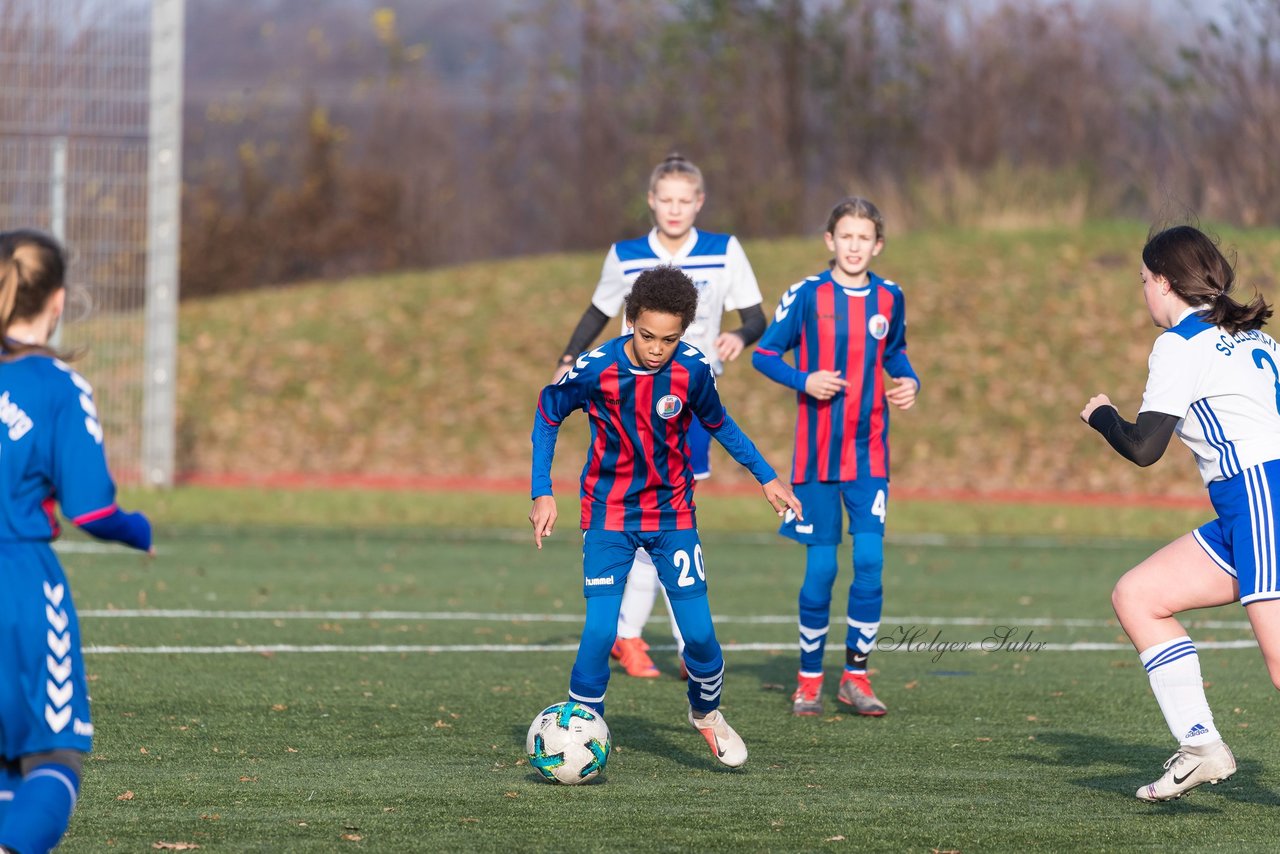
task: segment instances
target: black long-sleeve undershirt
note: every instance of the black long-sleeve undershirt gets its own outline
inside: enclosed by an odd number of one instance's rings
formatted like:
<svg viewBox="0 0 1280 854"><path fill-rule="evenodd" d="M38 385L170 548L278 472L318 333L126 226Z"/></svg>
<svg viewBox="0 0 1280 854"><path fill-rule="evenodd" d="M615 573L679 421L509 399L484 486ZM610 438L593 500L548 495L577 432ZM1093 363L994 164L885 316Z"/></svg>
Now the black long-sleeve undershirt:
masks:
<svg viewBox="0 0 1280 854"><path fill-rule="evenodd" d="M609 320L609 316L591 303L582 316L571 336L562 357L566 356L572 358L585 351L605 327Z"/></svg>
<svg viewBox="0 0 1280 854"><path fill-rule="evenodd" d="M574 357L587 349L609 322L609 317L594 304L590 304L577 324L561 357ZM749 346L759 340L766 328L766 320L760 303L739 310L742 326L732 332L742 338L745 346Z"/></svg>
<svg viewBox="0 0 1280 854"><path fill-rule="evenodd" d="M742 338L745 346L750 346L760 339L766 327L766 321L761 303L743 308L738 312L742 321L742 326L732 332Z"/></svg>
<svg viewBox="0 0 1280 854"><path fill-rule="evenodd" d="M1136 423L1124 421L1114 406L1099 406L1090 416L1088 422L1091 427L1098 431L1119 454L1138 465L1144 467L1151 465L1161 458L1167 447L1179 420L1178 416L1152 411L1139 412Z"/></svg>

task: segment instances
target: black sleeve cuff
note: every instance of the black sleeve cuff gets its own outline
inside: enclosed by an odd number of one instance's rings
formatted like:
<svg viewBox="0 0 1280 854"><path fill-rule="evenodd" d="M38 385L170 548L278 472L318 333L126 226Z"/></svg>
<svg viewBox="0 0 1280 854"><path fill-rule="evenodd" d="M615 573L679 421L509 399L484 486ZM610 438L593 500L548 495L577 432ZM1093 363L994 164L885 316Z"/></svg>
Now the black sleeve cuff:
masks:
<svg viewBox="0 0 1280 854"><path fill-rule="evenodd" d="M745 346L750 346L760 339L766 327L766 321L761 304L757 304L740 309L739 314L742 321L742 326L732 332L742 338Z"/></svg>
<svg viewBox="0 0 1280 854"><path fill-rule="evenodd" d="M571 360L579 354L587 349L605 327L610 317L592 303L583 314L568 343L561 358L561 363L565 362L565 356Z"/></svg>

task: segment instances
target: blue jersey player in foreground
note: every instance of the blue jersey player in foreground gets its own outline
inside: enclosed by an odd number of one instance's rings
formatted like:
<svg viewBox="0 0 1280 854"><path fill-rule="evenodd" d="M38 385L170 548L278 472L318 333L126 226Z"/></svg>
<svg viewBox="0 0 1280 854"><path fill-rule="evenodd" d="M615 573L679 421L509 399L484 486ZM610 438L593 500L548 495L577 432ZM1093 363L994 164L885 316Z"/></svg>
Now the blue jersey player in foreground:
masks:
<svg viewBox="0 0 1280 854"><path fill-rule="evenodd" d="M89 384L54 355L47 345L65 306L65 261L61 247L50 237L35 231L0 232L0 495L0 571L5 581L0 603L0 737L7 774L0 784L0 851L41 854L54 848L65 832L77 798L84 757L90 751L93 730L77 620L67 581L49 542L60 533L53 506L90 534L150 551L151 529L145 517L120 511L102 447L102 435Z"/></svg>
<svg viewBox="0 0 1280 854"><path fill-rule="evenodd" d="M1274 497L1280 498L1280 351L1275 340L1260 330L1273 311L1260 296L1246 305L1231 298L1235 271L1212 240L1192 226L1175 226L1151 235L1142 252L1141 277L1145 302L1155 326L1162 328L1149 359L1149 373L1136 424L1124 420L1104 393L1092 397L1079 415L1127 459L1146 467L1161 457L1175 432L1192 451L1218 518L1168 544L1124 575L1113 589L1112 602L1119 621L1136 648L1169 729L1180 745L1160 778L1138 789L1135 796L1146 802L1173 800L1204 783L1217 783L1236 773L1236 760L1217 729L1206 698L1197 649L1176 617L1177 613L1239 601L1246 611L1273 683L1280 689L1280 568L1276 540L1280 527Z"/></svg>
<svg viewBox="0 0 1280 854"><path fill-rule="evenodd" d="M746 762L747 748L719 711L725 666L709 610L704 559L696 525L688 435L694 418L762 484L764 495L780 516L788 510L801 517L801 505L728 414L719 397L709 360L698 348L680 340L697 311L698 294L692 280L677 268L662 265L640 274L626 298L625 309L632 331L580 356L566 375L540 393L533 431L532 506L530 517L537 546L552 533L558 514L550 476L559 424L573 411L582 409L591 420L591 444L581 480L585 622L570 680L569 697L602 713L623 590L637 548L644 548L652 558L685 641L683 661L688 672L689 722L704 736L718 761L734 768Z"/></svg>
<svg viewBox="0 0 1280 854"><path fill-rule="evenodd" d="M806 572L799 596L800 666L792 711L798 715L822 714L823 661L844 508L849 513L849 533L853 535L853 580L848 595L846 661L837 697L861 716L884 716L887 708L871 690L867 662L878 632L883 604L883 540L889 488L888 403L907 410L914 404L920 383L906 355L904 296L900 287L868 270L885 245L883 216L870 201L854 197L841 201L830 214L823 239L834 256L830 269L793 285L781 298L772 323L753 354L753 365L771 379L796 391L798 410L792 481L797 495L808 511L808 519L787 518L779 532L806 545ZM795 350L797 367L785 363L783 354ZM886 391L885 372L897 382Z"/></svg>

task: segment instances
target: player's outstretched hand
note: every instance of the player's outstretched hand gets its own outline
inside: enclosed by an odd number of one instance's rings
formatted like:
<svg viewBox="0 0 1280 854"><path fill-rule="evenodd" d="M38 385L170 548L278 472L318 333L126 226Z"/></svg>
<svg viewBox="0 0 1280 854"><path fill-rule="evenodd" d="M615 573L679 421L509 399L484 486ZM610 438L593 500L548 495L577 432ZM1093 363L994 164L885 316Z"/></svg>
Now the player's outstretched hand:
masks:
<svg viewBox="0 0 1280 854"><path fill-rule="evenodd" d="M723 332L716 338L715 345L718 357L724 362L735 361L745 348L745 343L740 335L733 332Z"/></svg>
<svg viewBox="0 0 1280 854"><path fill-rule="evenodd" d="M803 521L802 507L801 503L794 493L777 478L762 485L762 490L766 498L774 509L778 516L783 517L788 508L793 511L797 519Z"/></svg>
<svg viewBox="0 0 1280 854"><path fill-rule="evenodd" d="M848 387L849 383L840 377L840 371L817 370L807 375L805 382L805 393L819 400L829 400L842 390Z"/></svg>
<svg viewBox="0 0 1280 854"><path fill-rule="evenodd" d="M542 549L542 538L550 536L553 532L554 525L558 517L558 512L554 497L549 495L543 495L533 499L533 504L529 515L529 519L533 527L534 541L538 549Z"/></svg>
<svg viewBox="0 0 1280 854"><path fill-rule="evenodd" d="M896 378L897 385L893 388L886 392L886 399L903 410L907 410L913 406L916 399L919 387L917 381L909 377Z"/></svg>
<svg viewBox="0 0 1280 854"><path fill-rule="evenodd" d="M1111 406L1113 405L1109 398L1106 394L1097 394L1090 399L1081 412L1079 416L1083 422L1087 424L1092 413L1098 408L1102 406Z"/></svg>

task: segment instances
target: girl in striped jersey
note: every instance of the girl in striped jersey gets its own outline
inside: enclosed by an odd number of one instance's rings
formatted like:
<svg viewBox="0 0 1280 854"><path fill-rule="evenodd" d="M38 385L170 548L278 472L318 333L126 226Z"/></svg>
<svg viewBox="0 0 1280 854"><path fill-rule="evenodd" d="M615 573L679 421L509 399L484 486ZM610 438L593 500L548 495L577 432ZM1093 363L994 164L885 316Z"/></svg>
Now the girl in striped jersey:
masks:
<svg viewBox="0 0 1280 854"><path fill-rule="evenodd" d="M1195 228L1179 225L1152 235L1142 251L1141 278L1145 303L1156 326L1165 330L1156 340L1149 361L1149 375L1136 424L1125 421L1104 393L1092 397L1079 415L1120 453L1140 466L1150 465L1161 457L1175 431L1193 453L1218 518L1164 547L1120 578L1112 594L1113 607L1149 675L1150 684L1178 747L1160 778L1136 791L1143 801L1173 800L1205 782L1216 783L1233 775L1237 763L1216 729L1207 701L1196 648L1175 616L1180 612L1238 601L1245 607L1274 685L1280 688L1280 589L1275 496L1280 497L1280 353L1275 340L1259 330L1273 311L1260 296L1246 305L1231 299L1235 271L1212 240Z"/></svg>
<svg viewBox="0 0 1280 854"><path fill-rule="evenodd" d="M771 379L797 391L798 414L792 479L797 496L805 505L807 520L787 519L779 532L806 545L806 573L799 597L800 670L792 708L796 715L821 714L822 665L833 585L838 572L837 549L841 539L842 503L850 515L849 531L853 536L853 582L849 590L846 663L837 698L861 715L880 716L887 711L868 683L867 661L877 635L883 603L883 540L889 480L888 403L907 410L914 404L920 383L906 355L904 298L901 288L868 270L885 243L883 217L871 201L850 197L836 206L829 216L824 239L834 257L829 270L795 284L782 297L772 323L753 355L753 365ZM795 349L798 367L787 365L782 356ZM886 391L885 372L898 382Z"/></svg>
<svg viewBox="0 0 1280 854"><path fill-rule="evenodd" d="M724 364L735 359L763 333L766 323L756 277L739 241L732 235L699 231L693 225L706 199L703 175L694 163L674 152L655 167L650 176L647 200L655 227L646 235L611 245L592 299L564 350L554 380L558 381L623 307L624 298L640 274L663 264L685 271L699 290L696 313L683 338L707 356L715 376L723 372ZM655 567L647 551L640 549L628 579L618 623L618 638L611 653L629 675L649 679L660 675L641 636L660 589ZM695 480L710 478L710 436L695 419L687 436ZM743 324L736 330L721 332L721 319L726 311L738 311ZM671 629L677 644L677 657L682 663L684 643L668 600ZM631 332L624 321L622 333Z"/></svg>

